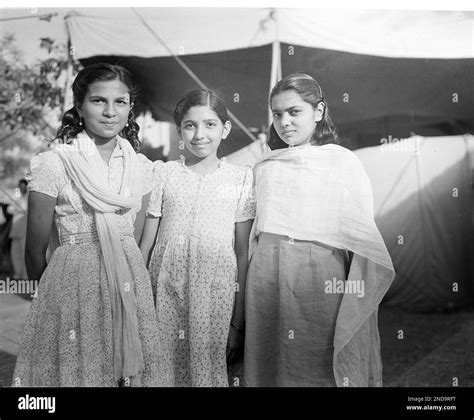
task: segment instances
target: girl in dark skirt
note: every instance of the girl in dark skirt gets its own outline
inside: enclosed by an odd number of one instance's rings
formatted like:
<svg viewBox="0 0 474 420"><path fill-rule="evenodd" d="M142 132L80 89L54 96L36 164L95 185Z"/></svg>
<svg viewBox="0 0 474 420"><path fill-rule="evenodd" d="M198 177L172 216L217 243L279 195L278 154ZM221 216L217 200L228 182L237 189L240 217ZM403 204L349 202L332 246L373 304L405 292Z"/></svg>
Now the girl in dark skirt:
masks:
<svg viewBox="0 0 474 420"><path fill-rule="evenodd" d="M273 119L269 141L270 147L283 147L263 155L255 167L257 211L251 237L251 254L246 293L246 333L244 359L244 382L248 386L382 386L382 371L377 316L378 305L394 278L394 272L390 257L373 218L373 200L370 182L360 162L352 152L336 144L337 138L320 85L311 77L304 74L292 74L279 81L272 91L270 99Z"/></svg>

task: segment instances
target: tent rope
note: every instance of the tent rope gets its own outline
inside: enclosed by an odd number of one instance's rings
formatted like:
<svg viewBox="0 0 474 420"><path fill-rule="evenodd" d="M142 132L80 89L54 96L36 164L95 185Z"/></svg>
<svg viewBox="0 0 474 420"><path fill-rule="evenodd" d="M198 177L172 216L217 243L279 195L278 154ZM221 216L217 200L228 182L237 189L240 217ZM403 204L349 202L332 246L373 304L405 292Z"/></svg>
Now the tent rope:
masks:
<svg viewBox="0 0 474 420"><path fill-rule="evenodd" d="M166 44L158 35L147 23L134 7L132 9L142 23L158 41L168 52L183 69L200 87L204 89L209 89L190 68L176 55L173 52ZM242 122L229 110L227 110L230 117L244 132L253 142L258 140Z"/></svg>

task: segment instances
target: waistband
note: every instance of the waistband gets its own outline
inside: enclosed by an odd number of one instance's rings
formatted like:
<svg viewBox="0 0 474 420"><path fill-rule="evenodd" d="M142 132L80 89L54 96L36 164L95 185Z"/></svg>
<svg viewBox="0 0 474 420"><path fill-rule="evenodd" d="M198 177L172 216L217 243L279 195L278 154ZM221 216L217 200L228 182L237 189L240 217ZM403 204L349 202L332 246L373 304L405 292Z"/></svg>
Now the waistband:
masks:
<svg viewBox="0 0 474 420"><path fill-rule="evenodd" d="M318 241L312 240L313 241L295 239L290 236L277 234L266 232L260 232L258 238L258 243L263 245L272 244L279 242L284 241L291 243L304 245L307 244L315 245L329 250L341 251L345 251L347 250L340 249Z"/></svg>
<svg viewBox="0 0 474 420"><path fill-rule="evenodd" d="M60 246L67 245L76 245L90 243L98 243L99 241L98 233L96 231L92 232L78 232L71 234L60 234ZM127 237L134 237L133 233L127 232L120 232L120 239L123 240Z"/></svg>

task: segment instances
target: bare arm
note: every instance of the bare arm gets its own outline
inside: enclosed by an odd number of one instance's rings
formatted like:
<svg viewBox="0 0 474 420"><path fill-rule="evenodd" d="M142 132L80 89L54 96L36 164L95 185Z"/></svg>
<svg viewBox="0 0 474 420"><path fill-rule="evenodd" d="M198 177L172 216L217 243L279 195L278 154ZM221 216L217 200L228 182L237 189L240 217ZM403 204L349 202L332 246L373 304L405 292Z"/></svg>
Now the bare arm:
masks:
<svg viewBox="0 0 474 420"><path fill-rule="evenodd" d="M46 252L49 242L51 232L53 227L54 219L55 207L57 199L41 193L35 192L30 192L28 200L27 229L25 252L25 261L29 280L37 280L39 281L47 265L46 258Z"/></svg>
<svg viewBox="0 0 474 420"><path fill-rule="evenodd" d="M236 294L235 302L232 320L232 323L239 328L243 328L245 320L244 317L244 305L246 281L248 266L248 249L250 232L253 224L253 220L246 220L248 221L240 222L235 224L235 240L234 247L237 259L238 275L237 279L238 287Z"/></svg>
<svg viewBox="0 0 474 420"><path fill-rule="evenodd" d="M237 284L233 314L228 338L226 354L228 363L231 364L238 360L243 349L245 320L244 311L246 278L248 266L248 249L249 235L253 224L253 220L249 220L244 222L239 222L235 224L235 236L234 249L236 254L238 271Z"/></svg>
<svg viewBox="0 0 474 420"><path fill-rule="evenodd" d="M140 210L136 215L135 221L134 224L134 236L137 243L139 243L142 235L145 221L145 218L146 210L148 206L150 200L151 192L147 194L145 194L142 198L142 202Z"/></svg>
<svg viewBox="0 0 474 420"><path fill-rule="evenodd" d="M143 230L139 244L139 247L143 257L146 266L148 267L150 262L151 254L155 244L161 218L154 218L146 217L145 220Z"/></svg>

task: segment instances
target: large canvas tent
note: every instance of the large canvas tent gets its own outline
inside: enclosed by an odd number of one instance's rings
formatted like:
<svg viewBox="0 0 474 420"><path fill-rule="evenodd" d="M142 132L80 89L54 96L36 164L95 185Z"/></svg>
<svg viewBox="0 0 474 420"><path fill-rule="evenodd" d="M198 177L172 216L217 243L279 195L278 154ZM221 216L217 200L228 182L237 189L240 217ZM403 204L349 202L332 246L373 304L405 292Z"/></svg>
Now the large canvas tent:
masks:
<svg viewBox="0 0 474 420"><path fill-rule="evenodd" d="M474 302L473 239L472 223L474 206L472 184L474 153L474 136L461 136L426 138L416 136L394 144L366 148L355 151L367 171L373 187L375 218L393 261L396 272L396 277L383 302L402 308L419 311L446 310Z"/></svg>
<svg viewBox="0 0 474 420"><path fill-rule="evenodd" d="M254 135L269 123L267 101L270 87L280 76L297 70L309 73L320 81L325 91L331 114L348 146L353 149L380 143L380 138L401 138L413 133L424 135L461 134L473 131L474 90L472 80L474 69L472 38L473 12L457 12L300 9L149 8L143 9L124 9L115 17L113 8L108 15L87 15L75 12L67 15L65 21L74 57L86 65L98 61L119 63L129 68L142 88L141 105L150 109L157 120L171 121L175 104L187 90L198 87L198 80L222 93L230 109L242 125L235 123L230 142L226 143L225 155L239 149L252 141L252 135L241 130L244 126Z"/></svg>
<svg viewBox="0 0 474 420"><path fill-rule="evenodd" d="M223 153L238 164L252 164L261 152L260 144L252 138L268 124L268 92L279 76L295 71L307 72L320 81L325 91L331 114L346 146L355 150L368 172L374 188L376 219L395 265L397 277L384 301L414 311L453 308L473 301L472 266L469 261L472 244L471 212L472 198L472 137L463 135L474 131L474 53L472 37L474 14L470 12L387 11L261 9L161 9L124 9L119 16L92 16L72 12L66 18L66 25L74 56L86 65L101 61L119 63L130 69L142 88L141 107L150 109L155 119L171 121L175 104L186 91L202 84L221 92L240 126L234 121L231 140L226 141ZM418 140L419 148L416 154L404 148ZM389 141L412 137L395 145Z"/></svg>

